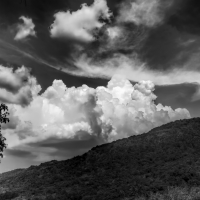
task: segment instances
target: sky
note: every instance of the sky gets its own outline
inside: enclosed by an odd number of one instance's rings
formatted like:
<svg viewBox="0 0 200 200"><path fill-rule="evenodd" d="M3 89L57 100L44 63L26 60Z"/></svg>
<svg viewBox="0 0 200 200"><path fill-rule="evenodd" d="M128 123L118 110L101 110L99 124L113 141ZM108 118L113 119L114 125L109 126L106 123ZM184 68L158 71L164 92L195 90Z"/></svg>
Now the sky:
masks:
<svg viewBox="0 0 200 200"><path fill-rule="evenodd" d="M196 0L78 0L42 0L0 0L0 102L8 105L10 122L2 125L2 134L6 139L7 147L4 151L4 156L1 160L0 173L18 168L23 168L53 160L61 160L68 159L86 152L94 146L147 132L153 128L172 121L194 117L200 117L200 1Z"/></svg>

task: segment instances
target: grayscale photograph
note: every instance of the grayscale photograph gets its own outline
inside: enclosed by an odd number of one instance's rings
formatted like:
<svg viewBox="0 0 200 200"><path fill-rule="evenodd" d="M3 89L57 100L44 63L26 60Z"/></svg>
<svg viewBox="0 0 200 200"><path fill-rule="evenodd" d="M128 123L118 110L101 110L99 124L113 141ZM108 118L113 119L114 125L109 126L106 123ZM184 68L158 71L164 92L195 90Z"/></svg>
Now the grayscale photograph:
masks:
<svg viewBox="0 0 200 200"><path fill-rule="evenodd" d="M200 200L200 0L0 0L0 200Z"/></svg>

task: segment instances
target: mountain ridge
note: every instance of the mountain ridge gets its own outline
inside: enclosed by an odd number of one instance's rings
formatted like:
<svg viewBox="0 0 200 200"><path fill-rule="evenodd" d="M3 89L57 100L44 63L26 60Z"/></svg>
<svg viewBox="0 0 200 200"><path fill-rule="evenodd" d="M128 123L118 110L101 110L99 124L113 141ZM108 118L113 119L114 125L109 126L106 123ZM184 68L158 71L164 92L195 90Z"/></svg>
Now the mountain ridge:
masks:
<svg viewBox="0 0 200 200"><path fill-rule="evenodd" d="M0 175L0 187L4 189L1 195L11 192L15 193L16 199L32 199L36 198L49 200L54 199L87 200L91 199L100 200L104 199L107 200L117 199L122 200L126 198L133 199L142 195L147 197L152 193L166 191L168 187L196 187L200 186L200 118L192 118L173 122L157 127L146 133L140 135L132 136L94 147L85 154L63 161L52 161L40 164L39 166L32 166L26 169L21 169L14 171L4 173Z"/></svg>

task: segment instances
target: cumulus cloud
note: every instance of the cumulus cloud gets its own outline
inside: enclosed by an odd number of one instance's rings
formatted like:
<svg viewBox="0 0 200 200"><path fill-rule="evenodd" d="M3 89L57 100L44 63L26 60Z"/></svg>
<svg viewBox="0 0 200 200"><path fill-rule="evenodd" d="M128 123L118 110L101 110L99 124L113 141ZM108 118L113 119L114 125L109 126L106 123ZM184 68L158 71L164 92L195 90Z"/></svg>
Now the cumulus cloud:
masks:
<svg viewBox="0 0 200 200"><path fill-rule="evenodd" d="M156 105L154 102L156 98L155 94L153 94L154 88L154 84L150 81L141 81L133 86L128 80L120 78L122 76L114 76L108 84L107 88L101 87L97 88L98 104L102 108L103 114L100 118L103 124L108 124L112 126L112 130L108 135L105 131L109 141L126 137L133 135L141 134L148 131L153 128L172 121L183 118L189 118L190 116L189 112L185 109L180 109L172 110L172 108L164 106L160 104Z"/></svg>
<svg viewBox="0 0 200 200"><path fill-rule="evenodd" d="M73 39L89 42L94 40L93 31L100 28L104 25L104 22L100 22L99 19L101 18L105 19L109 19L111 15L111 14L107 5L106 0L95 0L93 4L90 6L85 5L87 4L82 4L81 8L78 10L74 12L66 11L68 12L59 12L54 15L55 19L54 23L51 26L51 30L50 30L52 38L53 37L62 37L75 38Z"/></svg>
<svg viewBox="0 0 200 200"><path fill-rule="evenodd" d="M22 71L18 70L17 69L14 73L12 68L7 68L3 66L0 65L0 87L3 88L7 89L9 91L14 92L14 93L18 91L24 83L24 82L28 81L26 79L26 74L25 70L22 74Z"/></svg>
<svg viewBox="0 0 200 200"><path fill-rule="evenodd" d="M137 25L144 25L148 27L152 27L159 24L163 21L164 17L163 7L165 9L171 5L172 1L168 1L167 3L164 3L160 0L150 0L152 1L146 0L139 0L131 1L133 0L128 0L121 4L120 12L119 13L118 22L131 22L136 24Z"/></svg>
<svg viewBox="0 0 200 200"><path fill-rule="evenodd" d="M21 40L29 36L36 36L36 34L35 29L34 31L35 26L31 18L25 17L26 16L22 16L18 19L21 19L23 22L23 24L18 24L17 27L18 32L17 33L14 39L15 40Z"/></svg>
<svg viewBox="0 0 200 200"><path fill-rule="evenodd" d="M16 129L17 125L21 122L20 121L19 117L15 115L15 109L11 107L9 110L9 115L8 117L10 121L8 122L10 123L2 123L1 125L1 129L5 130L6 129L14 129L12 130Z"/></svg>
<svg viewBox="0 0 200 200"><path fill-rule="evenodd" d="M7 139L10 148L13 148L17 146L46 140L50 138L65 139L71 139L75 138L80 140L84 140L84 138L92 137L99 138L100 141L109 142L114 140L144 133L157 126L179 119L189 118L190 114L188 110L179 108L179 109L174 110L170 107L159 104L155 104L154 84L150 81L141 81L134 85L124 78L116 75L111 79L106 87L91 88L85 85L77 88L73 87L69 88L60 80L55 80L52 86L48 88L43 94L34 96L33 100L28 107L23 107L19 105L9 105L9 109L11 109L13 114L11 114L21 120L13 120L18 123L15 130L10 128L4 130L4 135ZM13 119L11 117L11 124Z"/></svg>
<svg viewBox="0 0 200 200"><path fill-rule="evenodd" d="M36 79L32 76L30 74L29 70L23 66L22 67L15 70L13 68L3 67L5 66L0 66L0 101L5 103L18 104L22 105L23 106L27 105L32 101L32 97L38 93L41 89L41 88L37 83Z"/></svg>

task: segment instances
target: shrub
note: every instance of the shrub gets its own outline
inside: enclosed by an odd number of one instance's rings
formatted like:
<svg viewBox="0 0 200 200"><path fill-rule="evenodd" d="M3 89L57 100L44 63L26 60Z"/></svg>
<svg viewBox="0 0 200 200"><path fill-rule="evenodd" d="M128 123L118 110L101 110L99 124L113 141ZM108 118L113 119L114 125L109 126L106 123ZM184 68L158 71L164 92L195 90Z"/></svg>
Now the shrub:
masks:
<svg viewBox="0 0 200 200"><path fill-rule="evenodd" d="M15 198L19 196L19 194L15 192L6 192L2 194L0 194L0 199L5 200L9 200Z"/></svg>

